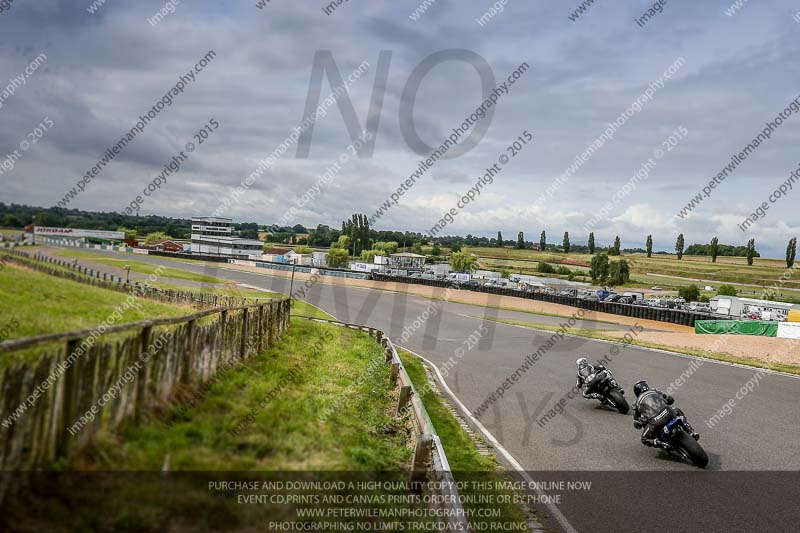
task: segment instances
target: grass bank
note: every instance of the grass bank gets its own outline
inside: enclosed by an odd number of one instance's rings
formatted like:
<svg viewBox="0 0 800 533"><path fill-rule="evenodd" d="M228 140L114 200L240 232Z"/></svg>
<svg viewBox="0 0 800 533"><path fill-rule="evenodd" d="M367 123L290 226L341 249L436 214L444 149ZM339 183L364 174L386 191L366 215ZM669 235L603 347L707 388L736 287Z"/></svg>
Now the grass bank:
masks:
<svg viewBox="0 0 800 533"><path fill-rule="evenodd" d="M118 438L109 438L89 449L76 466L80 468L126 470L161 470L168 455L171 470L313 470L389 470L405 468L411 456L403 434L382 435L376 430L391 422L389 408L393 401L387 366L381 365L371 374L367 372L370 362L383 359L382 348L365 334L335 326L294 319L280 342L265 353L251 358L223 373L198 402L195 393L143 426L129 429ZM331 404L338 407L326 420L320 420ZM263 408L262 399L271 394L275 397ZM370 376L362 383L354 385L362 374ZM252 422L242 424L251 414Z"/></svg>
<svg viewBox="0 0 800 533"><path fill-rule="evenodd" d="M296 517L297 502L262 501L244 506L239 496L283 494L286 490L211 489L211 480L261 482L269 480L342 481L391 477L405 478L412 454L407 427L392 417L396 400L382 348L365 333L325 324L295 319L278 343L263 354L252 357L215 376L207 387L182 393L172 406L152 415L140 425L126 428L117 436L106 435L84 449L71 463L55 466L65 472L43 491L12 507L8 517L21 531L49 530L52 525L75 527L81 530L174 531L206 530L249 531L274 530L266 525L273 520L302 524L325 524L324 519ZM407 504L388 501L381 508L405 508ZM81 483L72 482L68 472L80 472ZM288 491L307 498L314 490ZM322 494L339 494L338 488ZM364 506L346 505L350 509ZM348 522L364 522L357 518Z"/></svg>
<svg viewBox="0 0 800 533"><path fill-rule="evenodd" d="M190 313L191 309L158 303L141 298L137 299L138 307L121 308L128 298L126 294L52 276L10 264L6 268L0 269L0 327L13 321L18 324L4 338L15 338L92 328L104 321L120 307L121 317L116 323L133 322L150 318L182 316Z"/></svg>
<svg viewBox="0 0 800 533"><path fill-rule="evenodd" d="M405 368L420 395L422 401L441 440L456 482L466 482L460 492L464 507L471 523L480 524L474 529L480 531L490 531L500 522L507 524L512 523L519 527L516 531L527 531L527 517L518 504L513 503L514 498L521 496L500 488L477 490L471 486L473 481L503 482L511 479L509 474L498 470L498 464L494 455L485 455L480 453L471 437L461 426L450 410L429 386L425 368L421 360L414 355L404 350L399 350L399 354ZM494 502L488 503L478 503L478 497L487 497ZM495 516L481 516L492 513L499 513ZM507 497L512 502L504 502Z"/></svg>
<svg viewBox="0 0 800 533"><path fill-rule="evenodd" d="M162 269L159 278L167 278L204 283L222 284L226 280L216 277L168 267L160 267L157 265L136 261L130 254L120 257L108 257L102 254L86 252L77 250L65 249L60 251L56 254L61 257L69 258L82 259L107 266L120 269L119 275L124 277L125 272L122 268L127 265L130 266L132 272L145 275L150 275L160 268Z"/></svg>

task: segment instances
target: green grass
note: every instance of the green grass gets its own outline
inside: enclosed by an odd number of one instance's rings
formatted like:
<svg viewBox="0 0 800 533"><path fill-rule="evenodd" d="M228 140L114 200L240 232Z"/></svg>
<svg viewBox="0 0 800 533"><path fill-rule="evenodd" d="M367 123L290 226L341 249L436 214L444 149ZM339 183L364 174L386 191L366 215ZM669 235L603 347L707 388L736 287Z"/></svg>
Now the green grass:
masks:
<svg viewBox="0 0 800 533"><path fill-rule="evenodd" d="M108 290L10 265L0 270L0 326L14 320L20 324L7 337L14 338L92 328L108 318L129 297L124 293ZM114 323L133 322L150 318L182 316L193 312L188 308L166 305L139 298L140 308L132 307L122 312L122 318Z"/></svg>
<svg viewBox="0 0 800 533"><path fill-rule="evenodd" d="M127 255L121 258L109 257L95 253L85 252L77 250L62 250L57 253L60 257L83 259L120 269L119 275L125 277L125 271L121 269L126 265L131 266L131 271L145 275L151 275L161 268L159 279L166 278L204 283L222 284L225 280L220 278L177 269L139 262Z"/></svg>
<svg viewBox="0 0 800 533"><path fill-rule="evenodd" d="M160 282L151 282L150 285L157 288L191 292L196 292L241 298L258 299L273 299L282 297L282 294L273 292L256 290L256 289L241 288L234 283L227 283L221 287L211 287L205 286L199 287L180 285L174 283Z"/></svg>
<svg viewBox="0 0 800 533"><path fill-rule="evenodd" d="M14 514L22 514L27 526L38 523L36 530L49 530L56 524L63 531L68 523L76 530L177 531L263 531L269 520L308 521L292 517L290 505L239 505L237 494L305 493L296 491L255 490L213 491L208 488L210 480L336 480L406 478L412 452L409 445L410 429L392 416L396 400L381 346L366 334L344 328L295 319L274 347L218 375L206 391L185 391L181 404L151 415L141 426L129 427L116 436L104 435L62 469L120 473L66 487L48 485L48 492L62 489L73 504L66 506L56 499L11 506ZM251 413L253 422L236 433L229 431ZM169 484L159 472L169 463ZM135 477L125 471L152 472ZM273 399L264 405L262 399L275 392ZM382 507L398 508L405 505L390 503ZM343 494L365 492L344 490ZM368 369L375 360L374 372Z"/></svg>
<svg viewBox="0 0 800 533"><path fill-rule="evenodd" d="M389 408L393 401L388 366L381 365L371 375L366 371L370 362L383 357L382 348L365 334L335 326L293 319L291 327L276 346L223 373L195 408L174 408L145 425L130 429L118 438L109 437L83 458L83 462L99 469L140 470L160 470L168 453L174 470L339 470L343 471L404 469L411 457L403 434L380 434L378 429L391 422ZM236 436L228 432L255 408L255 421ZM325 422L320 421L320 415L340 398L345 399ZM259 408L259 401L274 390L279 393L264 409ZM365 374L370 376L365 382L354 386L358 377ZM296 376L287 383L287 376Z"/></svg>
<svg viewBox="0 0 800 533"><path fill-rule="evenodd" d="M292 299L292 314L326 319L335 320L335 317L324 311L302 300Z"/></svg>
<svg viewBox="0 0 800 533"><path fill-rule="evenodd" d="M524 529L514 529L527 531L527 519L520 507L514 503L477 503L474 497L490 495L496 497L507 496L513 499L516 495L497 487L486 490L477 490L469 482L494 482L507 481L511 479L507 473L498 470L498 465L495 456L479 453L471 437L465 432L451 412L435 392L430 389L425 369L420 359L405 350L399 350L401 361L420 395L422 401L441 440L455 480L468 483L459 491L471 523L480 524L475 530L492 531L492 525L502 522L509 523L525 524ZM478 509L485 510L498 509L501 517L482 518L470 513L482 512Z"/></svg>

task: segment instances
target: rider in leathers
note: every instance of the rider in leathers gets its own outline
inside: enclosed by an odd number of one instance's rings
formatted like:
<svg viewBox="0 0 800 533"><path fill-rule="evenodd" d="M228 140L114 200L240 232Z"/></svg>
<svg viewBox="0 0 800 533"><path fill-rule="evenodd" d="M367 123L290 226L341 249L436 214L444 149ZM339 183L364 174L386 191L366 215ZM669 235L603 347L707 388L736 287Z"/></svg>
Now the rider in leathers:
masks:
<svg viewBox="0 0 800 533"><path fill-rule="evenodd" d="M634 428L639 429L644 428L641 437L642 443L648 446L671 450L672 446L658 438L660 430L673 418L669 415L673 413L678 416L683 416L685 424L695 440L699 440L699 436L694 430L680 409L672 406L674 402L674 397L656 389L651 389L645 381L639 381L634 386L634 392L637 398L634 408Z"/></svg>
<svg viewBox="0 0 800 533"><path fill-rule="evenodd" d="M581 388L584 399L602 399L602 395L592 391L594 384L586 382L591 375L606 369L602 364L598 363L596 366L589 364L586 358L580 358L576 361L577 371L577 378L576 387Z"/></svg>

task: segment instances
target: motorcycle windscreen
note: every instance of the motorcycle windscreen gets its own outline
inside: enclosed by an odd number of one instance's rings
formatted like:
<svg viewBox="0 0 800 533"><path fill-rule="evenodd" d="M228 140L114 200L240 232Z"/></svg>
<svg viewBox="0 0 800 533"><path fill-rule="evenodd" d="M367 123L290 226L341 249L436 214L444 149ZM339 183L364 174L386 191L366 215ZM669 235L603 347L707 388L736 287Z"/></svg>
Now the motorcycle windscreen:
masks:
<svg viewBox="0 0 800 533"><path fill-rule="evenodd" d="M594 389L609 376L605 371L600 371L599 373L593 374L589 377L588 386L589 389Z"/></svg>

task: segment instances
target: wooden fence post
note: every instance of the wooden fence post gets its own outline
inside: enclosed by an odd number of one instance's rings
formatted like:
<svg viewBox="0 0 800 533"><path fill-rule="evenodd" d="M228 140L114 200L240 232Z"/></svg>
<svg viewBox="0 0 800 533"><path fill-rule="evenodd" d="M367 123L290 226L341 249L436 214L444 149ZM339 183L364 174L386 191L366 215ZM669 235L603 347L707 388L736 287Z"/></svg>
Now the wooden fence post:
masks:
<svg viewBox="0 0 800 533"><path fill-rule="evenodd" d="M136 388L137 391L134 405L134 419L137 424L141 422L144 404L144 400L146 389L146 365L142 365L138 370ZM140 335L140 339L142 351L147 351L152 331L152 326L144 326Z"/></svg>
<svg viewBox="0 0 800 533"><path fill-rule="evenodd" d="M258 346L259 352L264 350L263 341L264 305L260 304L258 308L258 319L257 326L258 342Z"/></svg>
<svg viewBox="0 0 800 533"><path fill-rule="evenodd" d="M412 461L412 466L409 477L412 490L417 493L421 492L427 477L428 465L431 459L431 455L433 442L433 437L428 434L422 434L417 439L414 453Z"/></svg>
<svg viewBox="0 0 800 533"><path fill-rule="evenodd" d="M248 313L249 309L245 308L242 311L242 336L241 340L240 353L240 358L244 359L247 355L248 320Z"/></svg>
<svg viewBox="0 0 800 533"><path fill-rule="evenodd" d="M73 422L72 417L77 403L78 383L78 369L76 368L77 362L81 359L78 359L67 368L63 376L63 382L61 402L61 424L60 433L55 446L56 452L58 457L67 457L69 447L68 445L70 437L69 428ZM74 339L66 342L65 362L80 344L80 339Z"/></svg>
<svg viewBox="0 0 800 533"><path fill-rule="evenodd" d="M399 416L402 412L405 407L409 402L411 397L411 388L409 385L405 385L400 387L399 398L397 409L395 416Z"/></svg>
<svg viewBox="0 0 800 533"><path fill-rule="evenodd" d="M186 343L185 352L181 360L182 367L181 368L180 382L186 385L190 383L191 374L190 374L193 350L194 350L194 338L196 331L196 320L191 320L187 322L186 333Z"/></svg>

